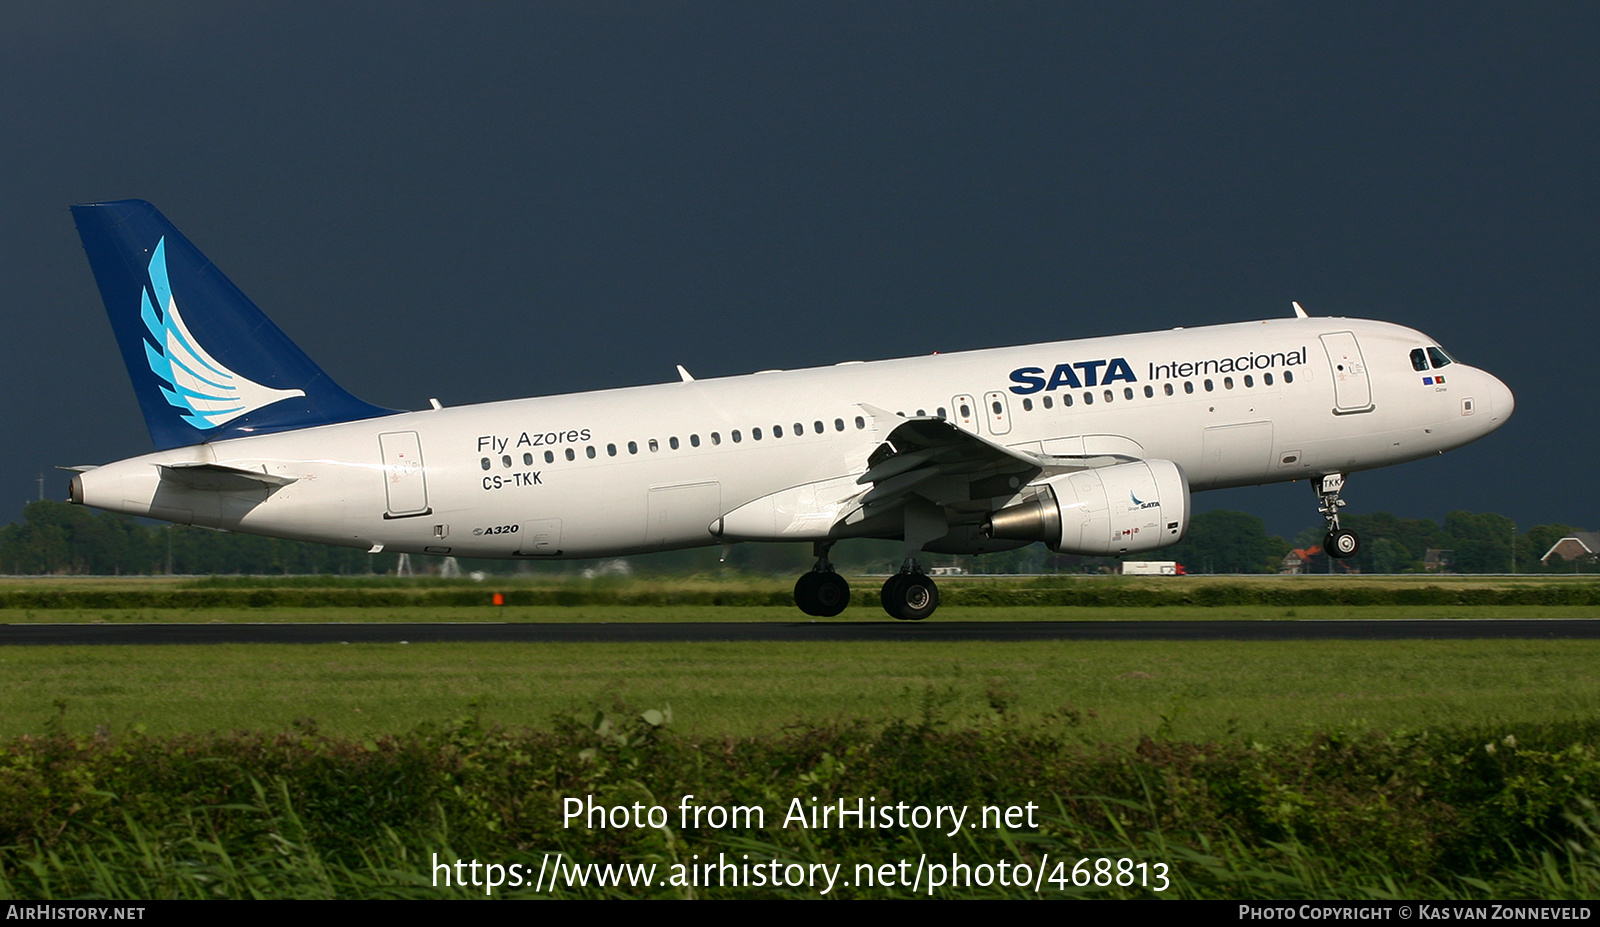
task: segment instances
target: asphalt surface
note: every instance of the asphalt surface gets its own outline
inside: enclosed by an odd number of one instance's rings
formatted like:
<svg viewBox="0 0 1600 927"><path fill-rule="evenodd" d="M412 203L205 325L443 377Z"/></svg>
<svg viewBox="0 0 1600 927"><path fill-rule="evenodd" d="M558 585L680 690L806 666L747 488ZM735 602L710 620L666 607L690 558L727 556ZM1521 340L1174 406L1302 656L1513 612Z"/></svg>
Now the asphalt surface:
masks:
<svg viewBox="0 0 1600 927"><path fill-rule="evenodd" d="M282 644L488 642L506 643L907 641L1198 640L1279 641L1350 640L1600 639L1600 619L1416 620L1093 621L967 622L929 620L922 622L873 621L560 623L286 623L20 624L0 625L0 645L165 644L277 643Z"/></svg>

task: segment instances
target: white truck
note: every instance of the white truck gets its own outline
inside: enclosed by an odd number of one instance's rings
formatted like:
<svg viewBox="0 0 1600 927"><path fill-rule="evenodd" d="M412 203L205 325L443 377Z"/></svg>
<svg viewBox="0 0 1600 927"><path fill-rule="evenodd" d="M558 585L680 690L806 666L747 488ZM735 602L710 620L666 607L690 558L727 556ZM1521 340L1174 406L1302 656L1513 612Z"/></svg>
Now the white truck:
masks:
<svg viewBox="0 0 1600 927"><path fill-rule="evenodd" d="M1174 561L1124 561L1122 565L1122 575L1184 575L1185 571L1183 565Z"/></svg>

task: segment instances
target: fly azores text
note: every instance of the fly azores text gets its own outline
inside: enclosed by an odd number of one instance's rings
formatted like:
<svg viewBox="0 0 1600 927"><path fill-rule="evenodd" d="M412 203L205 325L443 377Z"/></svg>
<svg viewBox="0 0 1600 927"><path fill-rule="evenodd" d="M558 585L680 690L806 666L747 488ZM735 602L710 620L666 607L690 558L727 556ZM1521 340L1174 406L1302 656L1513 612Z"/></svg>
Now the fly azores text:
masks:
<svg viewBox="0 0 1600 927"><path fill-rule="evenodd" d="M552 447L560 445L577 443L591 440L592 433L590 428L559 431L534 432L522 431L519 436L485 435L477 437L477 452L501 453L513 448L518 449L532 447Z"/></svg>
<svg viewBox="0 0 1600 927"><path fill-rule="evenodd" d="M1009 388L1014 394L1023 395L1046 391L1092 387L1120 382L1136 383L1139 379L1127 359L1121 357L1057 364L1047 376L1043 367L1024 367L1011 372L1010 378L1014 385ZM1148 379L1152 381L1218 374L1289 368L1306 364L1307 349L1303 346L1294 350L1265 353L1251 352L1240 356L1148 364Z"/></svg>

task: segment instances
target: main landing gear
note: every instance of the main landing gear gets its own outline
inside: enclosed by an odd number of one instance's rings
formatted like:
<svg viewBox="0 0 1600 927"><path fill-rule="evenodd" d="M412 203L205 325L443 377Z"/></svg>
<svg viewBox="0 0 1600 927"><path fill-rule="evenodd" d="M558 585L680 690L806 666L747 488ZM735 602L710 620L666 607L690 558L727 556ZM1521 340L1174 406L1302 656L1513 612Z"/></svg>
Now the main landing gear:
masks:
<svg viewBox="0 0 1600 927"><path fill-rule="evenodd" d="M907 558L900 572L890 577L882 586L881 599L883 607L888 614L899 620L920 621L932 614L939 604L939 596L936 584L922 572L914 559Z"/></svg>
<svg viewBox="0 0 1600 927"><path fill-rule="evenodd" d="M1345 481L1344 473L1332 473L1313 480L1313 488L1319 499L1319 512L1324 515L1328 525L1328 532L1325 536L1323 547L1328 556L1338 559L1347 559L1356 555L1360 547L1359 539L1355 532L1340 528L1339 511L1346 503L1339 498Z"/></svg>
<svg viewBox="0 0 1600 927"><path fill-rule="evenodd" d="M834 617L841 613L849 603L850 593L848 584L833 568L826 556L832 542L819 542L814 545L817 562L813 569L799 578L794 589L795 602L803 613L818 617Z"/></svg>
<svg viewBox="0 0 1600 927"><path fill-rule="evenodd" d="M803 613L817 617L836 617L846 608L850 600L849 585L834 569L826 556L832 542L818 542L814 548L818 560L813 569L799 578L794 587L794 601ZM933 580L924 574L914 558L907 558L900 572L890 577L882 586L881 601L886 613L899 620L921 621L933 613L939 604L939 592Z"/></svg>

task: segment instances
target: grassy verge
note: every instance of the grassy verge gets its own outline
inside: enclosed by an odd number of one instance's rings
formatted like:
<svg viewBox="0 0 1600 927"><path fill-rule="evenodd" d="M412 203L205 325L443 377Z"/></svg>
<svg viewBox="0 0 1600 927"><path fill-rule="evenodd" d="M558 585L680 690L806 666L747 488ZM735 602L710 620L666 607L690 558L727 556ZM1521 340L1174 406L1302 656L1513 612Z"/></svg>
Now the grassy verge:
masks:
<svg viewBox="0 0 1600 927"><path fill-rule="evenodd" d="M24 608L0 609L0 624L69 623L330 623L501 622L525 623L728 622L779 622L812 621L793 606L649 606L602 604L537 606L425 606L316 607ZM1266 620L1499 619L1567 619L1596 617L1594 606L1462 605L1389 606L1317 605L1290 607L1255 605L1136 607L1074 606L953 606L941 606L934 620L942 622ZM858 602L831 622L891 620L873 603Z"/></svg>
<svg viewBox="0 0 1600 927"><path fill-rule="evenodd" d="M435 885L432 856L538 867L553 852L574 863L674 866L724 855L845 871L925 858L1042 867L1045 896L1152 897L1147 887L1075 887L1056 861L1112 857L1168 866L1172 898L1588 898L1600 893L1600 817L1589 802L1600 790L1600 643L1585 641L1310 642L1113 642L849 644L22 647L0 649L0 894L13 898L292 897L482 897L483 888ZM750 595L787 599L788 583L600 583L610 601L492 608L426 599L484 592L478 585L386 580L358 583L237 580L206 583L98 581L21 588L58 597L0 613L0 620L719 620L793 620L792 608L737 604ZM983 600L1066 597L1099 605L964 606L947 598L940 620L1107 618L1589 617L1584 583L1501 577L1446 582L1417 580L1321 579L949 581ZM776 825L789 802L864 798L924 804L1038 806L1035 825L944 834L922 828L818 832ZM701 802L763 806L769 825L732 830L562 827L556 817L565 797L672 806L691 793ZM564 886L556 896L816 897L814 887ZM231 597L229 603L150 598L145 605L87 604L81 595ZM994 884L940 889L940 897L1036 896ZM521 587L531 595L576 596L597 585L543 583ZM904 896L908 888L853 885L834 896ZM317 605L324 592L360 601Z"/></svg>
<svg viewBox="0 0 1600 927"><path fill-rule="evenodd" d="M757 643L504 645L500 644L23 647L0 649L0 737L36 732L52 722L75 734L128 731L137 725L153 733L281 728L307 716L338 736L378 736L456 717L473 704L487 723L521 726L618 702L677 709L686 734L749 736L820 718L876 724L917 711L930 697L953 726L981 726L1001 715L1026 723L1059 724L1092 741L1130 743L1142 736L1281 738L1314 729L1407 730L1442 724L1550 723L1600 718L1600 641L1324 642Z"/></svg>
<svg viewBox="0 0 1600 927"><path fill-rule="evenodd" d="M622 711L542 732L488 728L475 718L365 741L331 738L308 725L277 735L81 738L58 735L9 741L0 757L0 892L9 898L308 897L483 897L486 885L439 885L457 860L500 865L500 895L533 895L534 873L555 853L567 864L560 879L536 893L561 897L818 897L963 897L1150 897L1268 899L1412 897L1583 899L1600 890L1600 817L1587 797L1600 789L1595 723L1358 735L1322 731L1277 744L1146 739L1128 749L1091 748L1048 728L1002 722L953 731L931 705L912 719L882 725L812 724L758 737L701 739L677 734L665 713ZM955 825L891 816L867 827L829 825L794 812L838 805L961 810ZM1073 870L1118 872L1118 859L1146 867L1131 884L1074 885ZM723 825L688 818L682 808L746 809ZM595 866L631 865L627 884L597 885ZM769 866L791 885L753 884L749 871ZM600 813L566 817L569 798ZM523 866L524 885L508 885L511 865ZM944 885L932 887L933 866L943 866Z"/></svg>
<svg viewBox="0 0 1600 927"><path fill-rule="evenodd" d="M42 610L344 608L475 608L487 606L497 592L510 607L587 606L684 607L792 607L793 578L553 579L492 581L321 577L243 578L178 581L164 580L9 580L0 582L0 609L14 613ZM1600 605L1600 584L1587 577L1116 577L1057 576L1021 578L941 578L941 598L946 607L1064 607L1135 608L1264 606L1287 608L1330 606L1577 607ZM881 577L851 577L855 609L876 609Z"/></svg>

